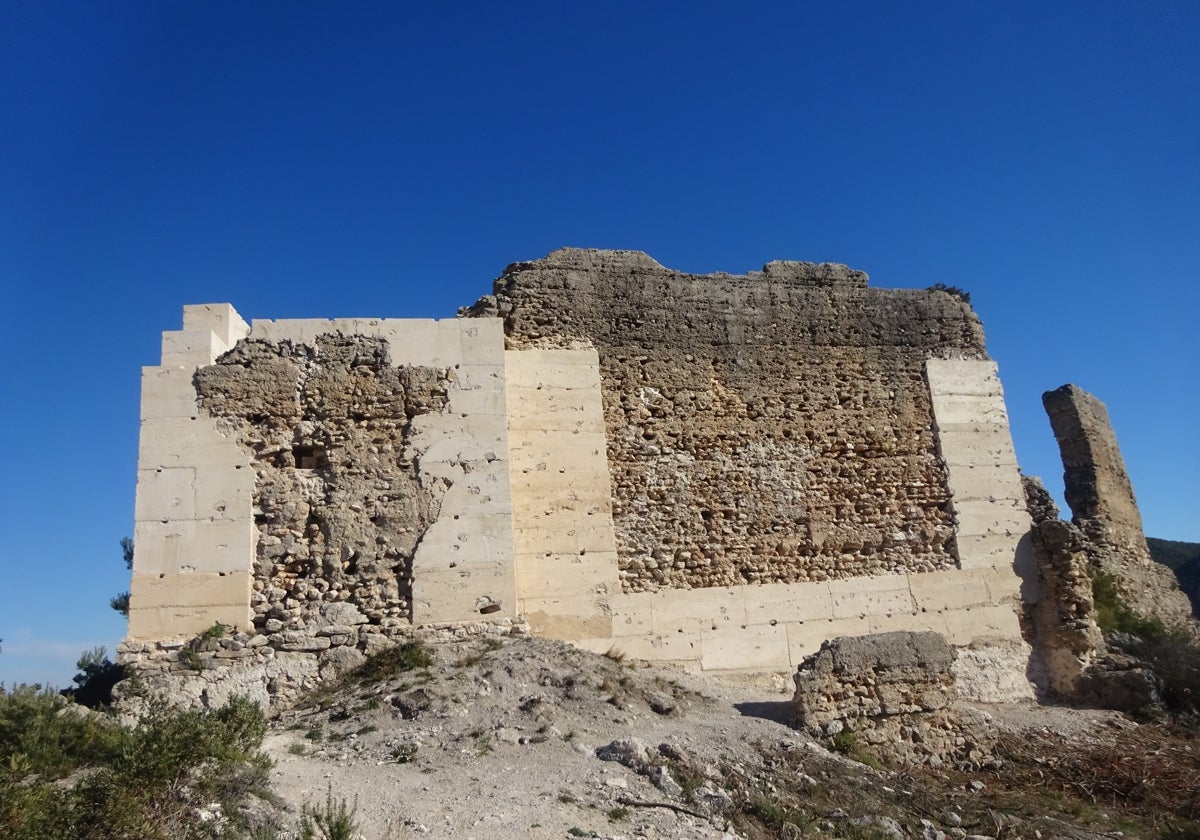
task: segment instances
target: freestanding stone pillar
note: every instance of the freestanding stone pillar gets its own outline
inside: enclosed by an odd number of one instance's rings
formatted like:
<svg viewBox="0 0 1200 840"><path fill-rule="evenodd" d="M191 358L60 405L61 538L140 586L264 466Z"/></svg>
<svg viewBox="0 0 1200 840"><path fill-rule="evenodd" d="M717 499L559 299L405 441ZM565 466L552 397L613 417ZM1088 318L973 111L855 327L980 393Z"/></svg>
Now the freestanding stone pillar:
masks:
<svg viewBox="0 0 1200 840"><path fill-rule="evenodd" d="M1189 602L1180 590L1170 570L1152 561L1146 542L1139 509L1106 407L1099 399L1075 385L1068 384L1043 394L1043 403L1059 446L1064 466L1065 498L1072 511L1072 521L1087 538L1089 561L1095 567L1116 577L1123 595L1134 608L1145 614L1157 617L1169 624L1189 620L1191 613Z"/></svg>

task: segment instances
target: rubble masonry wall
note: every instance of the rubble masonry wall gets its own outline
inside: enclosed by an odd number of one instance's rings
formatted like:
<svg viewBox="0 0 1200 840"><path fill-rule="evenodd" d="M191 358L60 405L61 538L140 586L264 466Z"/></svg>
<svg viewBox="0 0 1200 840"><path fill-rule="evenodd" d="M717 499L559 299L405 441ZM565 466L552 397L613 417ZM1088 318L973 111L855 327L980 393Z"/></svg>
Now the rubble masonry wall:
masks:
<svg viewBox="0 0 1200 840"><path fill-rule="evenodd" d="M678 661L708 670L787 670L832 637L898 630L936 630L961 649L959 663L988 663L966 691L1000 700L1030 693L1017 613L1037 591L1025 574L1029 527L995 364L986 358L979 321L965 304L949 294L869 289L864 275L839 266L776 262L745 277L681 275L637 253L565 251L509 268L469 318L440 321L376 319L257 321L248 329L229 305L186 307L183 333L165 333L163 363L145 370L133 592L125 660L180 674L179 643L220 621L243 632L222 649L240 672L296 692L420 625L524 621L534 633L645 659Z"/></svg>

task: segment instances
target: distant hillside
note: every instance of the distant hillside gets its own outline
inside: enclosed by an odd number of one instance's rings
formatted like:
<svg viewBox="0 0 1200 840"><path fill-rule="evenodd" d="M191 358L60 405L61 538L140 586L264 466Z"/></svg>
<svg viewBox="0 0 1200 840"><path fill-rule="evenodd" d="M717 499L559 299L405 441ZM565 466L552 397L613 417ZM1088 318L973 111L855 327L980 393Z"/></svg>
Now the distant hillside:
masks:
<svg viewBox="0 0 1200 840"><path fill-rule="evenodd" d="M1177 569L1191 562L1200 561L1200 543L1168 540L1147 537L1147 543L1153 559L1173 569Z"/></svg>
<svg viewBox="0 0 1200 840"><path fill-rule="evenodd" d="M1156 561L1173 569L1181 587L1192 603L1193 615L1200 619L1200 543L1166 540L1147 537L1147 543L1152 557Z"/></svg>

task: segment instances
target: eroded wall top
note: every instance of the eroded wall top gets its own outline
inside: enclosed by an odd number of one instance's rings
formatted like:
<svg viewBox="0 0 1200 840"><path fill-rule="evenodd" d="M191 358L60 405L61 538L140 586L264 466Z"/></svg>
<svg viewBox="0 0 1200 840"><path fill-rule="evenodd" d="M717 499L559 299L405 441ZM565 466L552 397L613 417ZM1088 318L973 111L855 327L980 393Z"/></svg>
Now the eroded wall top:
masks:
<svg viewBox="0 0 1200 840"><path fill-rule="evenodd" d="M953 524L945 469L938 455L923 364L929 357L987 359L980 322L968 305L947 292L869 289L866 274L840 265L775 262L747 275L691 275L665 268L643 253L562 249L538 261L512 264L496 282L494 292L464 314L503 317L509 347L594 345L599 353L621 575L625 591L817 580L953 568Z"/></svg>

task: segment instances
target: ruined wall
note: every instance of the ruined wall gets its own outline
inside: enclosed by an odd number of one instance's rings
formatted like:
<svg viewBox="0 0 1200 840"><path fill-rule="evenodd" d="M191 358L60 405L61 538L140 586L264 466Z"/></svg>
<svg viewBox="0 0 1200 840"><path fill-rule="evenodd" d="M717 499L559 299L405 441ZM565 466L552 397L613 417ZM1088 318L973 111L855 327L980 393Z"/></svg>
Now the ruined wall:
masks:
<svg viewBox="0 0 1200 840"><path fill-rule="evenodd" d="M1072 522L1083 535L1083 547L1092 566L1115 576L1125 600L1139 612L1162 619L1168 625L1191 621L1191 607L1170 570L1151 560L1133 490L1105 405L1098 398L1070 383L1043 395L1043 402L1060 449L1064 467L1064 494L1072 513Z"/></svg>
<svg viewBox="0 0 1200 840"><path fill-rule="evenodd" d="M185 325L210 312L241 325L236 338L183 358L172 351L178 340L164 333L163 365L146 370L144 411L175 413L166 427L156 416L143 423L129 636L119 649L122 660L150 682L169 678L172 694L189 702L215 702L235 691L279 703L358 664L418 627L472 621L511 627L517 610L509 484L503 336L498 322L349 319L243 323L227 305L185 309ZM239 538L213 547L234 524ZM200 506L201 489L217 500ZM209 485L229 490L214 496Z"/></svg>
<svg viewBox="0 0 1200 840"><path fill-rule="evenodd" d="M598 419L605 434L619 581L591 553L538 569L547 580L584 565L574 595L526 612L535 633L571 626L576 643L647 659L677 661L710 670L786 670L832 637L902 630L934 630L962 648L963 691L992 699L1028 697L1028 651L1017 619L1022 598L1037 598L1028 543L1029 527L995 364L986 359L979 322L966 304L944 293L868 289L865 275L840 266L776 262L746 276L684 274L661 267L644 254L565 249L538 261L509 266L490 295L460 314L504 319L510 360L542 353L560 355L533 365L539 387L566 376L580 421L589 424L579 452L594 454ZM557 479L545 466L536 481L513 472L514 507L541 516L542 493L561 494L576 507L607 514L592 468L576 482L570 467ZM594 352L600 380L590 393L559 361ZM548 405L568 403L537 389L521 398Z"/></svg>
<svg viewBox="0 0 1200 840"><path fill-rule="evenodd" d="M475 314L503 314L510 349L591 343L599 354L622 585L627 592L828 580L953 568L957 562L946 544L954 534L947 479L936 445L924 362L932 356L986 359L980 323L968 306L946 293L868 289L866 275L841 266L775 262L747 276L689 275L663 268L642 253L565 250L540 261L512 265L496 283L494 298L475 308Z"/></svg>
<svg viewBox="0 0 1200 840"><path fill-rule="evenodd" d="M378 338L324 334L309 345L248 339L195 375L200 408L215 417L251 459L254 471L254 520L257 531L253 605L255 630L275 633L291 622L316 620L327 602L352 603L372 626L410 622L412 561L416 546L438 514L446 483L419 474L413 457L411 427L415 416L446 409L447 369L391 366L387 343ZM306 643L322 649L330 646L329 636L319 636Z"/></svg>
<svg viewBox="0 0 1200 840"><path fill-rule="evenodd" d="M985 700L1030 697L1029 654L1017 616L1038 595L1028 559L1029 530L996 367L986 356L978 318L950 293L869 289L864 274L836 265L776 262L748 275L689 275L663 268L642 253L567 250L507 269L489 295L455 321L367 319L257 321L247 329L230 307L188 307L183 335L200 349L180 358L174 333L165 334L163 365L147 370L143 405L172 412L169 424L143 424L131 630L120 651L126 664L182 682L173 692L200 703L238 691L277 703L358 663L366 655L421 627L521 627L598 650L722 671L787 671L831 638L895 631L936 631L957 648L957 690ZM226 489L217 501L179 503L173 489L194 478ZM216 621L236 629L221 639L196 638ZM225 320L240 327L209 338Z"/></svg>

